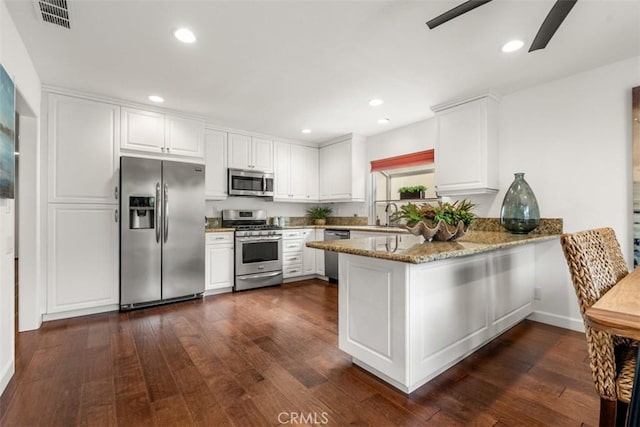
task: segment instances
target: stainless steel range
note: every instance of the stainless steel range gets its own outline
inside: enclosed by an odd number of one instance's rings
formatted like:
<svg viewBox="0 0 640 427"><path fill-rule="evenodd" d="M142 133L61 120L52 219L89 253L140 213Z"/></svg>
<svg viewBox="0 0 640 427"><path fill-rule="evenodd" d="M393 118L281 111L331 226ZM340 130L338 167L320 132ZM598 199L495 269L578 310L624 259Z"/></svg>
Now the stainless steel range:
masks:
<svg viewBox="0 0 640 427"><path fill-rule="evenodd" d="M282 280L282 228L277 226L267 224L266 210L222 210L222 227L235 227L235 291L250 289L281 284Z"/></svg>

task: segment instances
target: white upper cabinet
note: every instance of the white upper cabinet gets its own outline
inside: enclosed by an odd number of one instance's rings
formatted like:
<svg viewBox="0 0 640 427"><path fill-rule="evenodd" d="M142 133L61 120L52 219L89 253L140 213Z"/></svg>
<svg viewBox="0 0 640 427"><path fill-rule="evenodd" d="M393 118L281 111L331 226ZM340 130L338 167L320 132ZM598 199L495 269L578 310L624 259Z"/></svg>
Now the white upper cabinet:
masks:
<svg viewBox="0 0 640 427"><path fill-rule="evenodd" d="M164 152L165 142L165 118L164 114L122 107L122 132L121 149L128 150L158 153Z"/></svg>
<svg viewBox="0 0 640 427"><path fill-rule="evenodd" d="M48 120L47 125L48 165L48 202L53 203L98 203L117 204L118 168L118 150L120 131L120 106L56 94L48 94Z"/></svg>
<svg viewBox="0 0 640 427"><path fill-rule="evenodd" d="M204 151L203 137L204 129L203 121L126 107L122 107L122 132L120 148L124 153L131 152L148 153L202 159Z"/></svg>
<svg viewBox="0 0 640 427"><path fill-rule="evenodd" d="M273 171L273 141L259 138L252 137L252 168L263 171Z"/></svg>
<svg viewBox="0 0 640 427"><path fill-rule="evenodd" d="M491 92L471 99L443 104L431 108L436 114L438 132L435 147L435 183L436 191L439 195L450 196L490 193L496 192L499 186L497 157L498 143L498 104L500 99Z"/></svg>
<svg viewBox="0 0 640 427"><path fill-rule="evenodd" d="M273 159L273 141L245 135L229 133L228 144L228 167L238 169L253 169L268 172L273 171L274 164Z"/></svg>
<svg viewBox="0 0 640 427"><path fill-rule="evenodd" d="M278 142L274 142L274 149L275 191L274 200L284 201L307 202L318 202L318 149L301 145Z"/></svg>
<svg viewBox="0 0 640 427"><path fill-rule="evenodd" d="M203 157L204 151L203 136L204 130L204 126L202 121L167 115L165 119L166 125L166 135L165 146L167 153L174 155L178 155L194 157Z"/></svg>
<svg viewBox="0 0 640 427"><path fill-rule="evenodd" d="M290 186L291 176L291 145L286 143L278 142L274 142L274 200L280 200L289 201L292 197Z"/></svg>
<svg viewBox="0 0 640 427"><path fill-rule="evenodd" d="M205 129L205 142L204 146L205 150L205 196L207 200L218 200L225 199L227 195L227 133L208 129Z"/></svg>
<svg viewBox="0 0 640 427"><path fill-rule="evenodd" d="M365 201L366 168L365 147L365 137L350 134L349 139L344 139L320 148L320 156L319 160L320 170L320 201Z"/></svg>

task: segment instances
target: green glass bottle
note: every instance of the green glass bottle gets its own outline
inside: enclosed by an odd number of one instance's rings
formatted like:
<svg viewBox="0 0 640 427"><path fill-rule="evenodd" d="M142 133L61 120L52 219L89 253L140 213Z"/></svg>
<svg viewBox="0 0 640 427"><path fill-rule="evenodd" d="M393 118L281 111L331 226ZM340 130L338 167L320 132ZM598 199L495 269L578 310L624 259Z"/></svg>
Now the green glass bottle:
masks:
<svg viewBox="0 0 640 427"><path fill-rule="evenodd" d="M538 204L534 193L524 178L524 173L515 173L515 179L507 191L502 204L500 217L501 223L506 229L515 234L527 234L540 225L540 214Z"/></svg>

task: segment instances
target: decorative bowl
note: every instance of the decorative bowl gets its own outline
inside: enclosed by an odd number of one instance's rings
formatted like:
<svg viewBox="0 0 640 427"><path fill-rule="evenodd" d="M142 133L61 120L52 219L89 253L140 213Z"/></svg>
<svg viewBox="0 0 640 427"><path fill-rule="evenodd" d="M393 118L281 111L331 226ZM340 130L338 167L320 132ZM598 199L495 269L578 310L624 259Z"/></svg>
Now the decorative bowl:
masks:
<svg viewBox="0 0 640 427"><path fill-rule="evenodd" d="M431 228L425 222L421 221L412 227L405 225L404 227L412 234L418 236L423 236L428 241L434 240L437 241L448 241L455 240L464 235L467 231L463 221L459 221L454 231L452 233L448 228L444 220L440 220L435 227Z"/></svg>

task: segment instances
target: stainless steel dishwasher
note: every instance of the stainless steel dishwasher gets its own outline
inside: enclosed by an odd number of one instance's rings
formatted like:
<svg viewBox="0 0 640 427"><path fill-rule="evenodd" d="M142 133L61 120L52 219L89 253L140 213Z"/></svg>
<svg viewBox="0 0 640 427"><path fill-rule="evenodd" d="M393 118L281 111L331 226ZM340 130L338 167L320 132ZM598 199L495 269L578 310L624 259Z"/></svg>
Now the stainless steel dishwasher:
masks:
<svg viewBox="0 0 640 427"><path fill-rule="evenodd" d="M338 253L330 251L325 251L325 273L329 280L333 282L337 282L339 277L338 270ZM350 237L350 231L346 230L336 230L326 229L324 233L324 240L326 241L330 240L349 239Z"/></svg>

